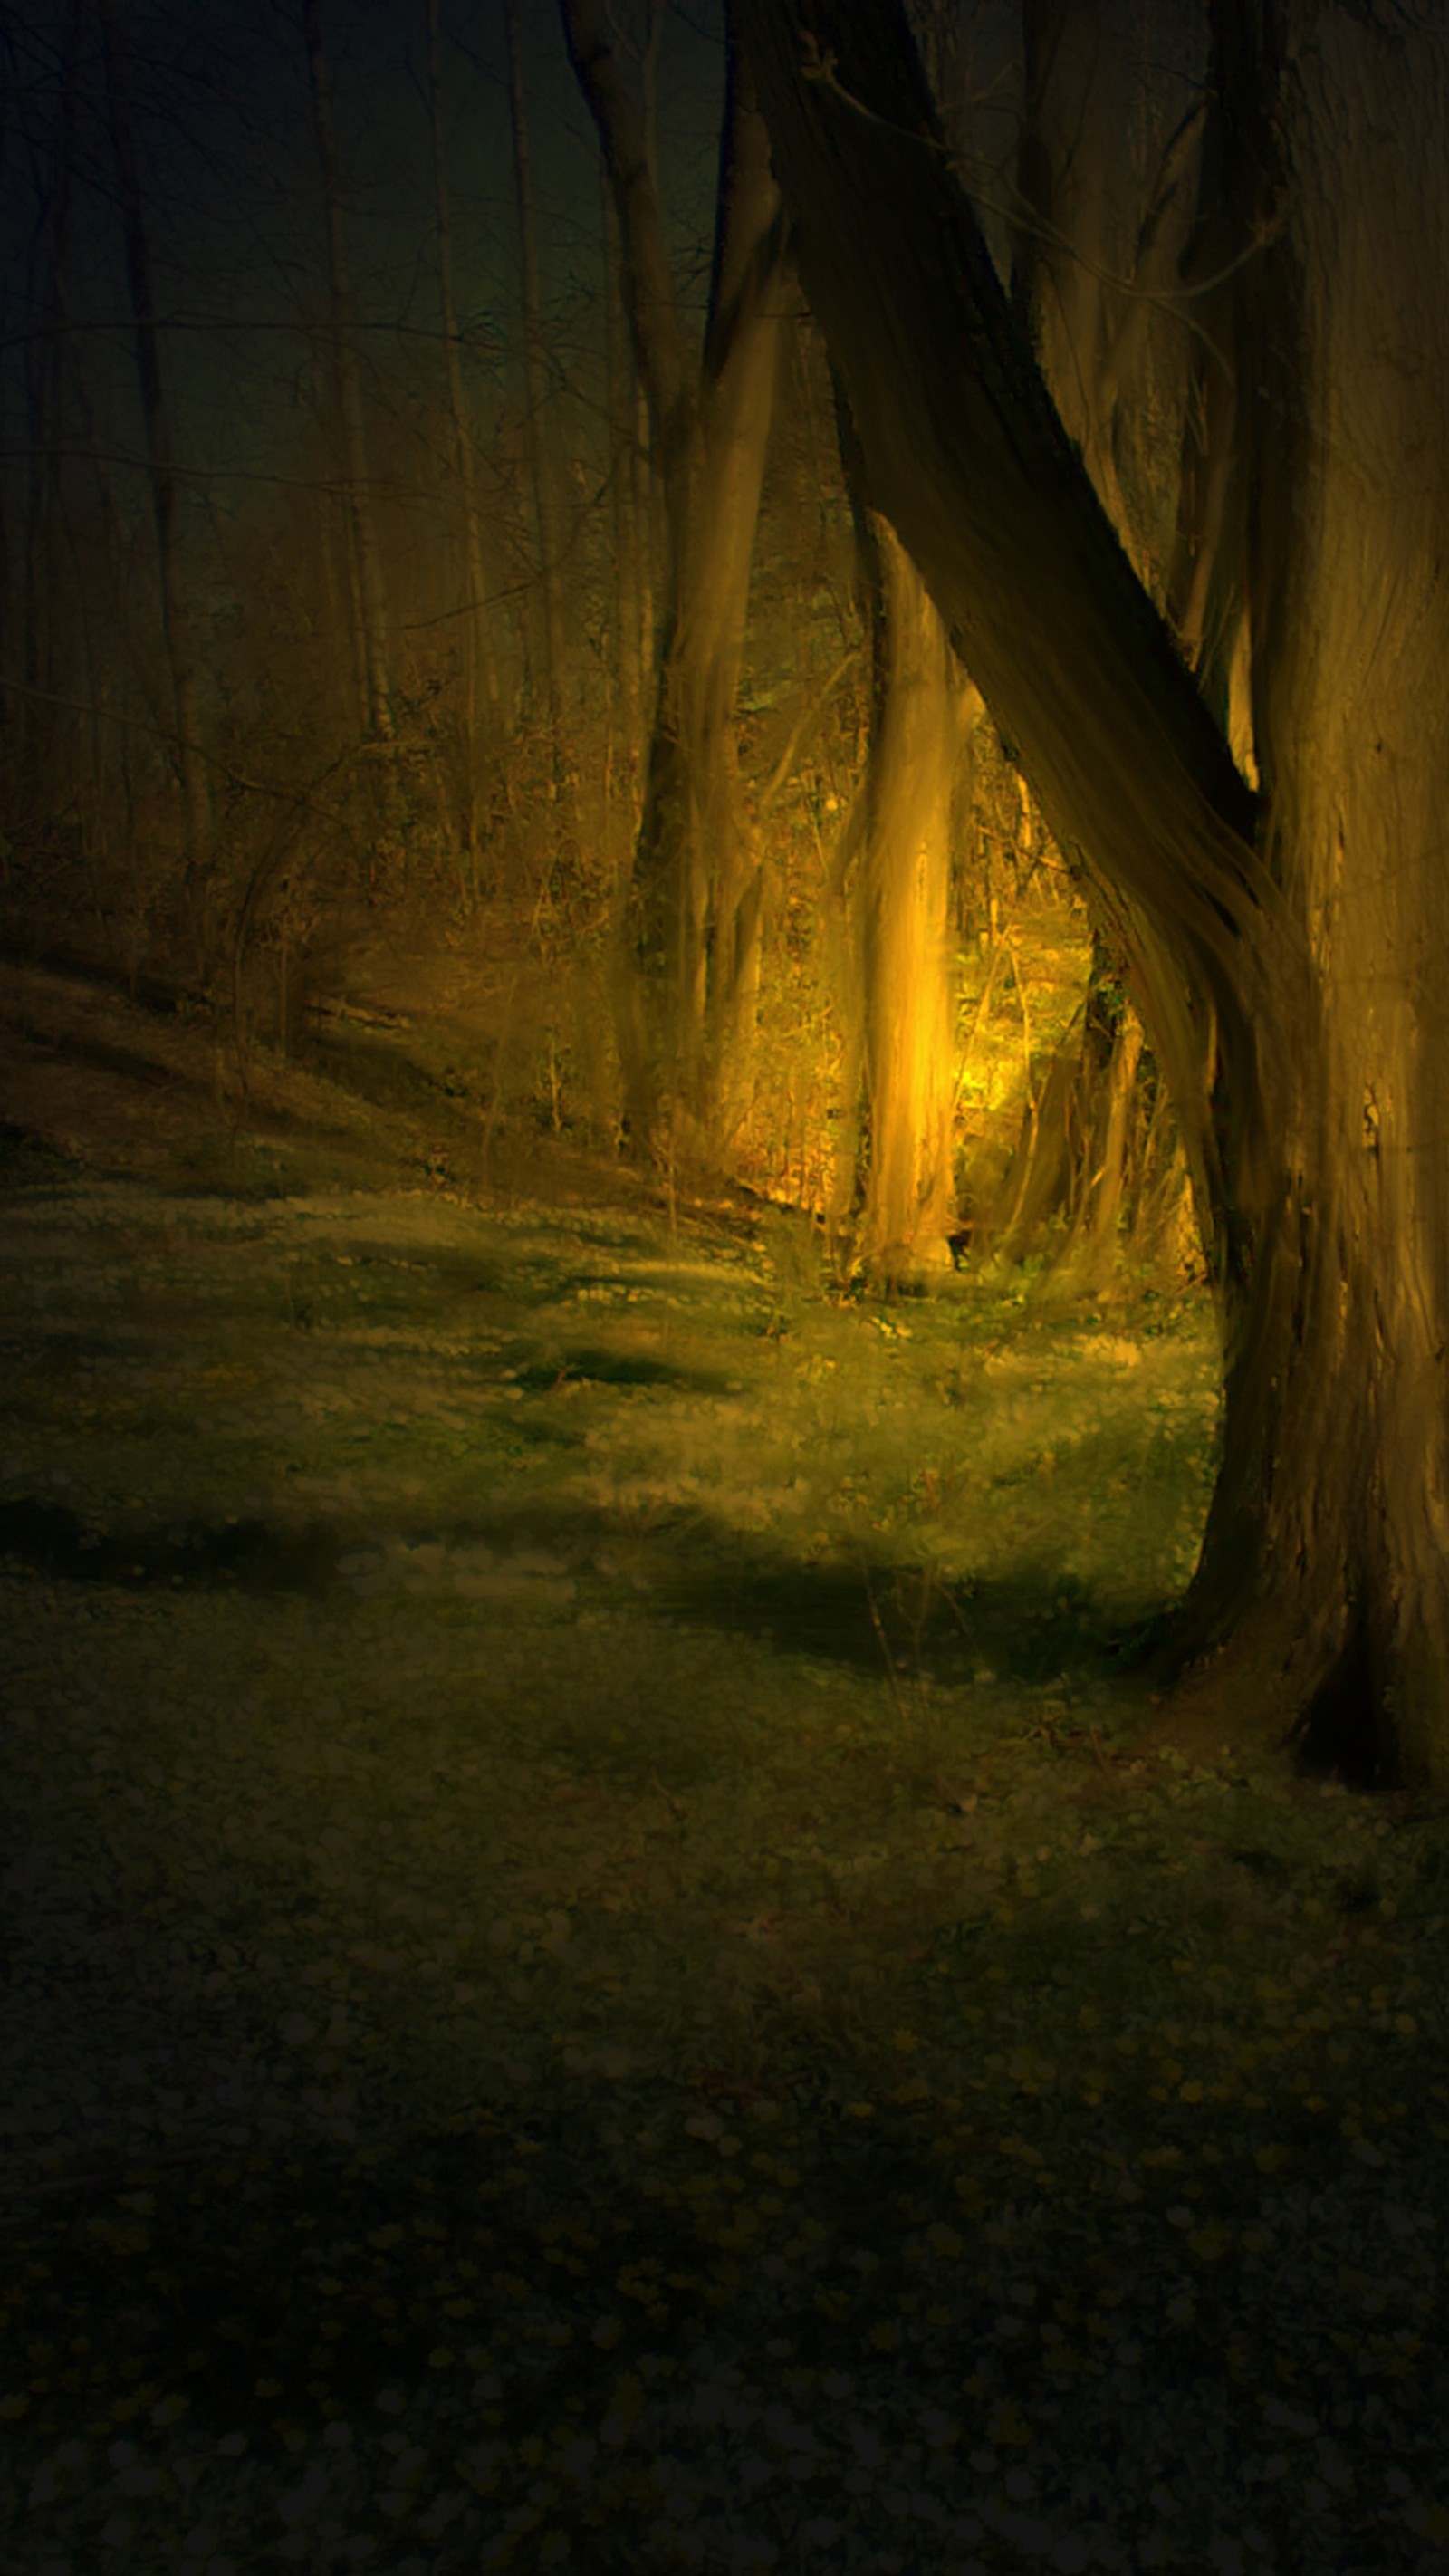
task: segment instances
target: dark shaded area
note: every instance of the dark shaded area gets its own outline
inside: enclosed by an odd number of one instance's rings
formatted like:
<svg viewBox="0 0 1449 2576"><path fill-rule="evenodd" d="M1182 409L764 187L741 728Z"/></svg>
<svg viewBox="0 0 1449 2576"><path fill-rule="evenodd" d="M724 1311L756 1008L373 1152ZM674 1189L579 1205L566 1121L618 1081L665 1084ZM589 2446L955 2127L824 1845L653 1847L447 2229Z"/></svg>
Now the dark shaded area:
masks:
<svg viewBox="0 0 1449 2576"><path fill-rule="evenodd" d="M614 1387L667 1388L680 1391L718 1395L726 1392L727 1382L719 1372L675 1366L647 1355L593 1346L567 1349L556 1359L545 1355L516 1369L514 1382L529 1393L546 1393L568 1383L595 1383Z"/></svg>
<svg viewBox="0 0 1449 2576"><path fill-rule="evenodd" d="M197 1094L204 1088L195 1077L133 1050L109 1041L71 1031L45 1030L18 1020L11 1024L13 1034L46 1056L84 1066L90 1070L113 1074L152 1090L178 1089Z"/></svg>
<svg viewBox="0 0 1449 2576"><path fill-rule="evenodd" d="M478 1108L486 1090L481 1065L475 1072L431 1071L381 1030L376 1034L314 1022L300 1035L293 1050L294 1060L340 1084L350 1095L386 1112L427 1110L430 1116L468 1114L470 1133L476 1130Z"/></svg>
<svg viewBox="0 0 1449 2576"><path fill-rule="evenodd" d="M1292 1865L1279 1853L1261 1847L1232 1847L1227 1855L1235 1864L1274 1887L1281 1887L1287 1884L1293 1875Z"/></svg>
<svg viewBox="0 0 1449 2576"><path fill-rule="evenodd" d="M1380 1694L1365 1621L1356 1611L1343 1649L1336 1663L1298 1718L1292 1737L1295 1769L1303 1776L1336 1778L1357 1790L1387 1790L1399 1785L1390 1743L1379 1717Z"/></svg>
<svg viewBox="0 0 1449 2576"><path fill-rule="evenodd" d="M106 988L153 1015L170 1018L182 1010L206 1007L206 996L194 985L150 966L129 968L93 946L81 945L55 932L52 925L34 917L26 924L11 922L9 940L10 951L32 965L58 975L71 976Z"/></svg>
<svg viewBox="0 0 1449 2576"><path fill-rule="evenodd" d="M117 2167L42 2186L9 2207L7 2228L43 2240L50 2270L30 2276L31 2331L84 2312L95 2360L70 2381L181 2383L195 2416L220 2428L250 2421L265 2446L271 2417L294 2423L369 2408L386 2386L472 2379L483 2338L519 2346L503 2397L513 2438L554 2425L559 2408L599 2419L631 2345L676 2352L734 2307L745 2321L773 2303L717 2243L719 2211L700 2214L683 2198L643 2195L600 2145L589 2105L559 2098L515 2127L487 2109L377 2149L163 2163ZM936 2192L925 2114L896 2111L877 2131L845 2117L817 2074L771 2087L811 2123L810 2146L795 2149L801 2196L823 2228L808 2262L778 2297L778 2322L799 2361L826 2366L841 2353L841 2309L887 2312L913 2277L902 2250L901 2197L907 2186ZM641 2279L622 2349L550 2341L530 2304L590 2315L619 2305L615 2276L623 2262ZM689 2079L693 2090L727 2120L748 2112L752 2087L726 2093L707 2071ZM814 2278L850 2264L828 2305L813 2299Z"/></svg>
<svg viewBox="0 0 1449 2576"><path fill-rule="evenodd" d="M41 1187L73 1175L76 1165L31 1130L7 1121L0 1121L0 1191Z"/></svg>
<svg viewBox="0 0 1449 2576"><path fill-rule="evenodd" d="M205 1587L231 1587L257 1593L324 1592L335 1571L339 1547L334 1533L317 1527L284 1532L251 1518L214 1525L197 1522L117 1536L103 1532L64 1506L25 1496L0 1505L0 1558L19 1559L50 1577L131 1587L148 1582Z"/></svg>
<svg viewBox="0 0 1449 2576"><path fill-rule="evenodd" d="M726 2217L742 2205L697 2189L720 2172L708 2139L639 2163L611 2151L590 2100L564 2092L514 2121L488 2107L377 2147L187 2160L58 2178L10 2204L5 2235L19 2283L12 2328L31 2357L31 2410L18 2438L27 2450L96 2419L147 2448L157 2390L193 2437L245 2432L251 2458L290 2485L298 2446L343 2417L376 2485L405 2437L430 2446L459 2503L446 2532L426 2519L439 2478L420 2478L393 2508L393 2542L439 2576L478 2567L480 2540L523 2504L539 2471L520 2446L605 2434L580 2494L556 2482L550 2520L590 2571L639 2566L640 2498L629 2485L601 2505L600 2482L647 2464L619 2411L622 2391L683 2403L673 2445L699 2459L718 2447L718 2407L691 2405L693 2383L719 2376L699 2346L744 2350L754 2414L774 2397L830 2435L793 2373L848 2369L853 2389L839 2444L816 2455L808 2502L775 2457L759 2513L786 2546L802 2512L843 2506L861 2416L890 2448L911 2439L923 2389L948 2393L981 2372L992 2404L1054 2414L1060 2399L1032 2281L1075 2316L1108 2299L1125 2346L1119 2404L1156 2385L1212 2396L1205 2420L1225 2478L1262 2433L1261 2400L1284 2336L1275 2268L1234 2258L1196 2276L1197 2314L1175 2324L1160 2310L1158 2266L1142 2264L1142 2211L1118 2206L1113 2154L1066 2156L1062 2185L1047 2193L1035 2181L1044 2154L1062 2172L1064 2144L1052 2105L1020 2105L1013 2136L966 2150L958 2177L941 2169L938 2104L883 2104L871 2123L851 2119L814 2073L772 2087L781 2120L757 2124L755 2088L695 2072L684 2086L789 2164L740 2239ZM1312 2386L1293 2385L1372 2482L1379 2405L1325 2330ZM982 2485L964 2445L933 2452L918 2477L944 2503L978 2502ZM1234 2226L1257 2212L1257 2180L1215 2167L1195 2213ZM1397 2377L1393 2401L1402 2439L1432 2439L1437 2397L1427 2378ZM1127 2513L1149 2513L1148 2477L1125 2431L1112 2451L1111 2484ZM1375 2510L1365 2508L1366 2566L1412 2566ZM901 2319L944 2294L899 2388ZM1183 2186L1179 2174L1145 2176L1154 2239ZM1276 2567L1304 2567L1267 2491L1261 2502ZM1301 2150L1326 2174L1339 2151L1303 2120ZM963 2257L963 2241L989 2216L987 2271ZM1231 2338L1244 2356L1223 2410L1223 2348ZM1028 2277L1023 2312L1002 2300L1013 2267ZM275 2490L256 2507L275 2548Z"/></svg>
<svg viewBox="0 0 1449 2576"><path fill-rule="evenodd" d="M1111 1614L1080 1585L1048 1562L1025 1564L1008 1576L962 1584L943 1581L931 1567L899 1566L881 1558L808 1563L766 1543L741 1541L734 1533L697 1555L687 1539L680 1547L678 1571L661 1589L661 1604L685 1621L750 1635L785 1649L854 1665L879 1677L886 1657L901 1677L959 1681L983 1663L998 1675L1035 1683L1099 1666L1115 1632Z"/></svg>
<svg viewBox="0 0 1449 2576"><path fill-rule="evenodd" d="M650 1554L664 1571L651 1589L651 1607L668 1618L854 1668L873 1677L960 1683L984 1663L999 1677L1038 1684L1098 1671L1115 1635L1109 1610L1048 1563L1024 1565L1011 1576L962 1586L945 1583L931 1571L875 1559L811 1563L692 1515L675 1529L650 1531ZM53 1578L133 1587L143 1583L320 1595L332 1588L344 1553L390 1542L453 1548L545 1546L573 1560L636 1534L607 1513L508 1512L380 1530L368 1525L286 1527L251 1518L109 1533L60 1504L25 1495L0 1504L0 1554ZM446 1575L439 1578L439 1602L451 1600Z"/></svg>

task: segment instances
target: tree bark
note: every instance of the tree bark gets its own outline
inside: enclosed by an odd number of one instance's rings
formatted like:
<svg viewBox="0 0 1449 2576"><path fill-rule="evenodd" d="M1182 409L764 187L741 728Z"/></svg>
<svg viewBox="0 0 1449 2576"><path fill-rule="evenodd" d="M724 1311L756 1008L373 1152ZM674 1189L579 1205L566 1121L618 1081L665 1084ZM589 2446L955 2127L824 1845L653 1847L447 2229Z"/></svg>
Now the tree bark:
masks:
<svg viewBox="0 0 1449 2576"><path fill-rule="evenodd" d="M663 488L668 543L658 689L628 907L634 1006L620 1015L627 1112L634 1143L719 1163L744 1114L759 962L761 891L759 859L744 815L733 722L780 336L784 227L749 69L731 38L709 313L700 376L690 384L642 117L622 85L599 0L560 0L570 55L599 133L620 226L626 311Z"/></svg>
<svg viewBox="0 0 1449 2576"><path fill-rule="evenodd" d="M1261 15L1254 0L1217 0L1212 9L1211 91L1205 121L1195 224L1182 258L1182 282L1196 323L1189 347L1174 549L1167 591L1168 611L1208 704L1228 735L1240 768L1255 787L1259 783L1248 698L1250 635L1248 592L1252 499L1248 479L1248 442L1237 417L1240 370L1254 365L1264 317L1255 311L1264 269L1253 251L1271 238L1278 221L1275 202L1283 174L1272 129L1272 106L1282 74L1278 39L1263 56L1252 30Z"/></svg>
<svg viewBox="0 0 1449 2576"><path fill-rule="evenodd" d="M365 412L346 248L341 179L336 143L330 68L324 40L322 0L305 0L305 31L313 124L324 197L331 315L331 352L342 432L347 521L355 584L368 734L378 743L391 741L394 731L385 595L370 476Z"/></svg>
<svg viewBox="0 0 1449 2576"><path fill-rule="evenodd" d="M1260 336L1237 433L1250 442L1254 729L1264 793L1255 799L1113 534L1045 393L946 158L901 8L886 0L742 0L742 15L812 302L846 381L877 496L910 549L1065 847L1080 848L1117 908L1147 1027L1194 1154L1226 1332L1224 1456L1181 1644L1232 1643L1232 1656L1200 1689L1217 1725L1288 1720L1338 1760L1419 1781L1449 1777L1449 1464L1443 1375L1449 1343L1449 1065L1435 1018L1449 957L1437 859L1449 786L1439 567L1449 552L1449 474L1441 428L1449 392L1439 319L1449 287L1449 201L1438 144L1449 112L1449 24L1373 5L1350 13L1312 0L1257 13L1256 80L1272 84L1279 23L1283 79L1270 103L1284 158L1286 216L1253 281Z"/></svg>
<svg viewBox="0 0 1449 2576"><path fill-rule="evenodd" d="M1449 113L1449 24L1381 7L1350 14L1298 0L1280 13L1221 8L1222 33L1252 44L1251 74L1267 123L1263 254L1242 276L1236 437L1244 452L1253 730L1268 816L1265 847L1313 958L1311 1007L1295 1030L1300 1152L1286 1163L1285 1275L1258 1298L1199 1583L1205 1613L1219 1625L1245 1578L1262 1594L1305 1670L1329 1665L1308 1713L1308 1733L1358 1763L1419 1780L1449 1776L1449 1443L1444 1376L1449 1340L1449 1197L1443 1153L1449 1082L1440 1024L1449 950L1440 861L1449 772L1440 568L1449 544L1449 472L1442 427L1449 391L1441 318L1449 282L1449 197L1436 140Z"/></svg>

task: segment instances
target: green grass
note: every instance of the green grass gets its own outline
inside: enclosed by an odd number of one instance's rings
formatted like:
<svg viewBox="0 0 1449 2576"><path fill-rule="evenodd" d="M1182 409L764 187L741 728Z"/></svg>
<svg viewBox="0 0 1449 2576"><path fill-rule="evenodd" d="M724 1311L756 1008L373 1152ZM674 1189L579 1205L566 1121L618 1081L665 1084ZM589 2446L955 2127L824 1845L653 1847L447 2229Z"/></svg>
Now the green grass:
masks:
<svg viewBox="0 0 1449 2576"><path fill-rule="evenodd" d="M1133 2565L1262 2566L1406 2567L1437 2536L1443 2452L1429 2379L1443 2302L1425 2213L1442 2194L1446 1834L1437 1813L1298 1778L1253 1735L1199 1766L1139 1749L1151 1709L1111 1647L1169 1603L1190 1567L1210 1483L1217 1392L1210 1320L1195 1304L1050 1318L963 1280L935 1300L839 1304L735 1233L595 1209L472 1210L426 1195L211 1199L82 1182L21 1190L4 1227L3 1628L12 1986L3 2555L15 2569L178 2564L188 2517L215 2528L217 2564L269 2564L289 2532L309 2563L417 2567L661 2567L779 2565L1085 2566L1109 2525ZM895 2528L891 2493L908 2472L955 2522ZM818 2474L794 2476L772 2409L812 2428ZM1071 2486L1089 2453L1118 2463L1095 2506Z"/></svg>

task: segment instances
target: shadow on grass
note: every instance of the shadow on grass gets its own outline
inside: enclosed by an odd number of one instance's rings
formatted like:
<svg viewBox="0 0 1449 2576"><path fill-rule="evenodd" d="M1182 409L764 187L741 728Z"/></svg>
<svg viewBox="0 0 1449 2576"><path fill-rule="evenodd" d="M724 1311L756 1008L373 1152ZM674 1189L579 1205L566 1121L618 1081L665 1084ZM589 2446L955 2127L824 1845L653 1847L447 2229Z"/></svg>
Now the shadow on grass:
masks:
<svg viewBox="0 0 1449 2576"><path fill-rule="evenodd" d="M205 1087L197 1076L174 1068L135 1049L120 1046L99 1038L70 1031L42 1030L21 1021L11 1023L13 1033L50 1058L83 1067L87 1070L117 1075L147 1089L201 1093Z"/></svg>
<svg viewBox="0 0 1449 2576"><path fill-rule="evenodd" d="M535 1358L518 1368L514 1382L527 1393L549 1392L565 1384L595 1384L613 1387L665 1388L686 1393L718 1395L726 1390L727 1382L721 1372L677 1366L645 1355L592 1346L566 1348L558 1355Z"/></svg>
<svg viewBox="0 0 1449 2576"><path fill-rule="evenodd" d="M78 1167L76 1162L48 1144L32 1130L8 1121L0 1121L0 1192L37 1190L74 1179Z"/></svg>
<svg viewBox="0 0 1449 2576"><path fill-rule="evenodd" d="M898 1677L960 1681L978 1673L1036 1683L1098 1667L1125 1632L1126 1623L1076 1579L1044 1560L1026 1560L1009 1572L964 1583L944 1579L932 1569L866 1557L809 1562L780 1549L734 1539L728 1554L716 1543L706 1563L681 1547L676 1570L661 1590L668 1606L679 1618L879 1674L887 1658Z"/></svg>
<svg viewBox="0 0 1449 2576"><path fill-rule="evenodd" d="M963 1585L924 1568L876 1558L810 1560L695 1515L675 1527L650 1530L645 1543L657 1572L636 1607L671 1620L906 1684L922 1678L948 1685L979 1677L1038 1685L1100 1672L1106 1659L1133 1664L1158 1623L1143 1607L1126 1616L1042 1558ZM621 1541L638 1547L640 1532L608 1512L493 1514L380 1531L365 1524L290 1526L249 1517L108 1533L63 1505L27 1495L0 1504L0 1555L53 1579L134 1588L143 1585L321 1597L338 1589L339 1560L378 1543L443 1551L438 1590L448 1596L451 1556L493 1548L507 1558L520 1547L545 1545L574 1565ZM608 1593L611 1577L596 1573L584 1583Z"/></svg>
<svg viewBox="0 0 1449 2576"><path fill-rule="evenodd" d="M0 1557L19 1561L52 1578L133 1588L156 1583L268 1593L324 1593L334 1573L339 1550L335 1533L319 1528L288 1532L252 1518L209 1524L195 1522L117 1535L101 1531L66 1507L23 1496L0 1505Z"/></svg>

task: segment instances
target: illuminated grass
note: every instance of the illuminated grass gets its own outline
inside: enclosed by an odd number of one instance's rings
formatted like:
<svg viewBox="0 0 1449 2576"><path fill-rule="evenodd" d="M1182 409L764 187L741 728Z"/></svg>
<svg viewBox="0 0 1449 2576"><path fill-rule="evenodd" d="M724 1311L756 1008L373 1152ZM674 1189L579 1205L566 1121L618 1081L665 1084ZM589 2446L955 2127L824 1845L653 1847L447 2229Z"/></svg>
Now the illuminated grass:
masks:
<svg viewBox="0 0 1449 2576"><path fill-rule="evenodd" d="M23 1198L7 1219L4 1635L12 1988L7 2008L6 2565L742 2566L1169 2566L1280 2566L1409 2567L1439 2532L1441 2286L1433 2216L1444 2175L1442 1825L1433 1814L1297 1782L1263 1754L1194 1766L1128 1753L1149 1712L1105 1649L1181 1582L1205 1502L1214 1414L1210 1334L1196 1310L1043 1324L967 1288L934 1302L842 1308L787 1284L727 1234L668 1241L623 1217L348 1198L246 1208L101 1188Z"/></svg>

